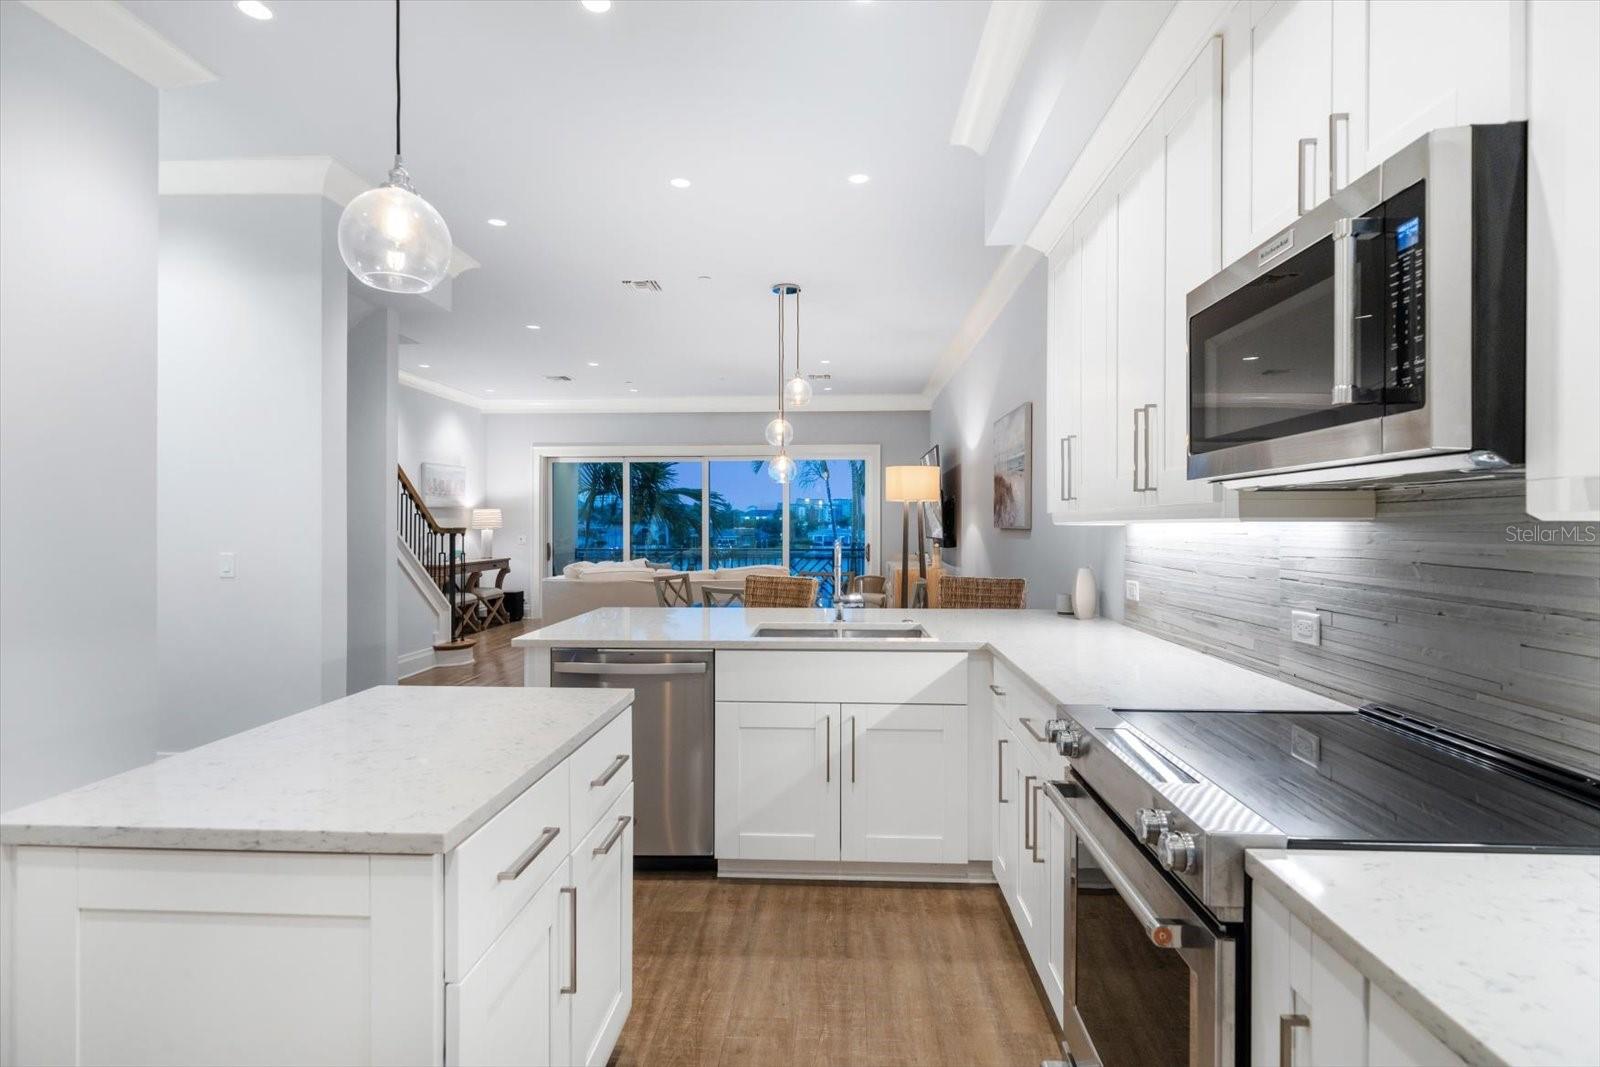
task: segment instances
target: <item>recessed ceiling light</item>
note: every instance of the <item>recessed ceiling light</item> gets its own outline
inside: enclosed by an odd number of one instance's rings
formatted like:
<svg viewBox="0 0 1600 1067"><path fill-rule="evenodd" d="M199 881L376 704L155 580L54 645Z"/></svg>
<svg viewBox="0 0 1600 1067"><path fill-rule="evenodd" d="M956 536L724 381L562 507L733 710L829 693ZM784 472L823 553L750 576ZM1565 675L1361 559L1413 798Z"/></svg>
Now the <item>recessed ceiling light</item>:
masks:
<svg viewBox="0 0 1600 1067"><path fill-rule="evenodd" d="M868 183L871 179L869 175L862 173L857 173L848 176L847 180L849 183L859 185Z"/></svg>
<svg viewBox="0 0 1600 1067"><path fill-rule="evenodd" d="M484 392L492 394L497 390L493 388L486 388Z"/></svg>
<svg viewBox="0 0 1600 1067"><path fill-rule="evenodd" d="M833 387L831 386L825 386L823 391L833 391Z"/></svg>
<svg viewBox="0 0 1600 1067"><path fill-rule="evenodd" d="M677 189L685 189L690 187L692 183L689 179L680 177L669 179L669 185Z"/></svg>
<svg viewBox="0 0 1600 1067"><path fill-rule="evenodd" d="M600 362L590 361L586 365L592 368L597 368L600 366Z"/></svg>
<svg viewBox="0 0 1600 1067"><path fill-rule="evenodd" d="M417 364L419 369L428 369L432 366L426 363Z"/></svg>
<svg viewBox="0 0 1600 1067"><path fill-rule="evenodd" d="M1260 359L1259 355L1248 355L1241 357L1243 361L1255 361Z"/></svg>
<svg viewBox="0 0 1600 1067"><path fill-rule="evenodd" d="M832 360L823 359L819 361L823 365L830 365Z"/></svg>
<svg viewBox="0 0 1600 1067"><path fill-rule="evenodd" d="M591 13L600 14L608 12L612 6L612 0L581 0L583 8Z"/></svg>
<svg viewBox="0 0 1600 1067"><path fill-rule="evenodd" d="M272 10L260 0L238 0L235 4L236 9L250 18L261 21L271 20L274 16Z"/></svg>
<svg viewBox="0 0 1600 1067"><path fill-rule="evenodd" d="M507 220L500 218L488 218L486 221L488 225L498 228L506 227L508 224Z"/></svg>
<svg viewBox="0 0 1600 1067"><path fill-rule="evenodd" d="M637 393L640 391L636 388L631 388L629 389L630 393Z"/></svg>
<svg viewBox="0 0 1600 1067"><path fill-rule="evenodd" d="M536 331L542 328L539 324L530 323L525 325L527 329Z"/></svg>

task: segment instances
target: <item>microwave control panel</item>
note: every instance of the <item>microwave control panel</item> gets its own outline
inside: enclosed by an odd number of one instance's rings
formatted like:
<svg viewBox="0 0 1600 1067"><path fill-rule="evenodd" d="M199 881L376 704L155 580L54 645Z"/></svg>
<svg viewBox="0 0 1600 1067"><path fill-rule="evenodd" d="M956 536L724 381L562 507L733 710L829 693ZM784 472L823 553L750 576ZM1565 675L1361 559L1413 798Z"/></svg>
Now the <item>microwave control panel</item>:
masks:
<svg viewBox="0 0 1600 1067"><path fill-rule="evenodd" d="M1385 395L1387 404L1411 405L1423 403L1426 354L1424 293L1425 287L1423 196L1420 184L1400 193L1385 205L1388 270L1386 282L1388 310Z"/></svg>

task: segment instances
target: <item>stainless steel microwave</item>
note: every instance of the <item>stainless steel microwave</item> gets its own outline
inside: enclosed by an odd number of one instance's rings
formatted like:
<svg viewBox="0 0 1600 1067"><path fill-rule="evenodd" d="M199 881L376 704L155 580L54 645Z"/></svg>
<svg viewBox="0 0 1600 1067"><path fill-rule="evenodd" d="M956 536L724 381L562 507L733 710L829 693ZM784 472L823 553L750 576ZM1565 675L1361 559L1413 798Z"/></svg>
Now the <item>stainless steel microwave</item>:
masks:
<svg viewBox="0 0 1600 1067"><path fill-rule="evenodd" d="M1215 480L1452 453L1485 468L1522 463L1524 443L1526 278L1526 123L1446 128L1430 133L1344 188L1188 295L1188 478Z"/></svg>

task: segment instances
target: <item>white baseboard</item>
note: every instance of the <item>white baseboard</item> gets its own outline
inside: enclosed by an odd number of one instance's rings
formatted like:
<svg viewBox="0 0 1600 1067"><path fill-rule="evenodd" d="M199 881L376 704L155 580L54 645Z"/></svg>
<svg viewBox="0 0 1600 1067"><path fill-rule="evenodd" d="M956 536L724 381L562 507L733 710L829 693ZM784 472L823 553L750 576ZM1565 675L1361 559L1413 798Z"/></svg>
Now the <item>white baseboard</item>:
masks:
<svg viewBox="0 0 1600 1067"><path fill-rule="evenodd" d="M430 669L439 665L436 661L436 655L433 649L430 648L400 655L397 662L399 678L405 678Z"/></svg>
<svg viewBox="0 0 1600 1067"><path fill-rule="evenodd" d="M995 884L992 868L988 862L973 861L963 864L874 863L831 861L717 860L718 877L787 880L867 881L976 884Z"/></svg>

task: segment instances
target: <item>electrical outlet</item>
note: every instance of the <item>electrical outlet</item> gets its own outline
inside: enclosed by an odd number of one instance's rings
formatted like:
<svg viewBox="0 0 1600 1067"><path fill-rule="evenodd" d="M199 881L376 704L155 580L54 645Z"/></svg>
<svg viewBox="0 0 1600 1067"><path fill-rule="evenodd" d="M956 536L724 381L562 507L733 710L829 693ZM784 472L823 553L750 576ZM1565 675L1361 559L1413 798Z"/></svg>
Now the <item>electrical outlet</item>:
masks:
<svg viewBox="0 0 1600 1067"><path fill-rule="evenodd" d="M1292 611L1291 634L1293 642L1315 646L1320 646L1321 642L1320 614L1314 610L1296 609Z"/></svg>
<svg viewBox="0 0 1600 1067"><path fill-rule="evenodd" d="M525 546L527 543L527 536L524 534L518 534L516 537L516 544L519 546Z"/></svg>
<svg viewBox="0 0 1600 1067"><path fill-rule="evenodd" d="M1125 600L1132 602L1138 602L1140 599L1140 586L1138 580L1125 580Z"/></svg>
<svg viewBox="0 0 1600 1067"><path fill-rule="evenodd" d="M220 552L219 557L219 565L218 576L222 579L236 579L236 567L235 552Z"/></svg>

